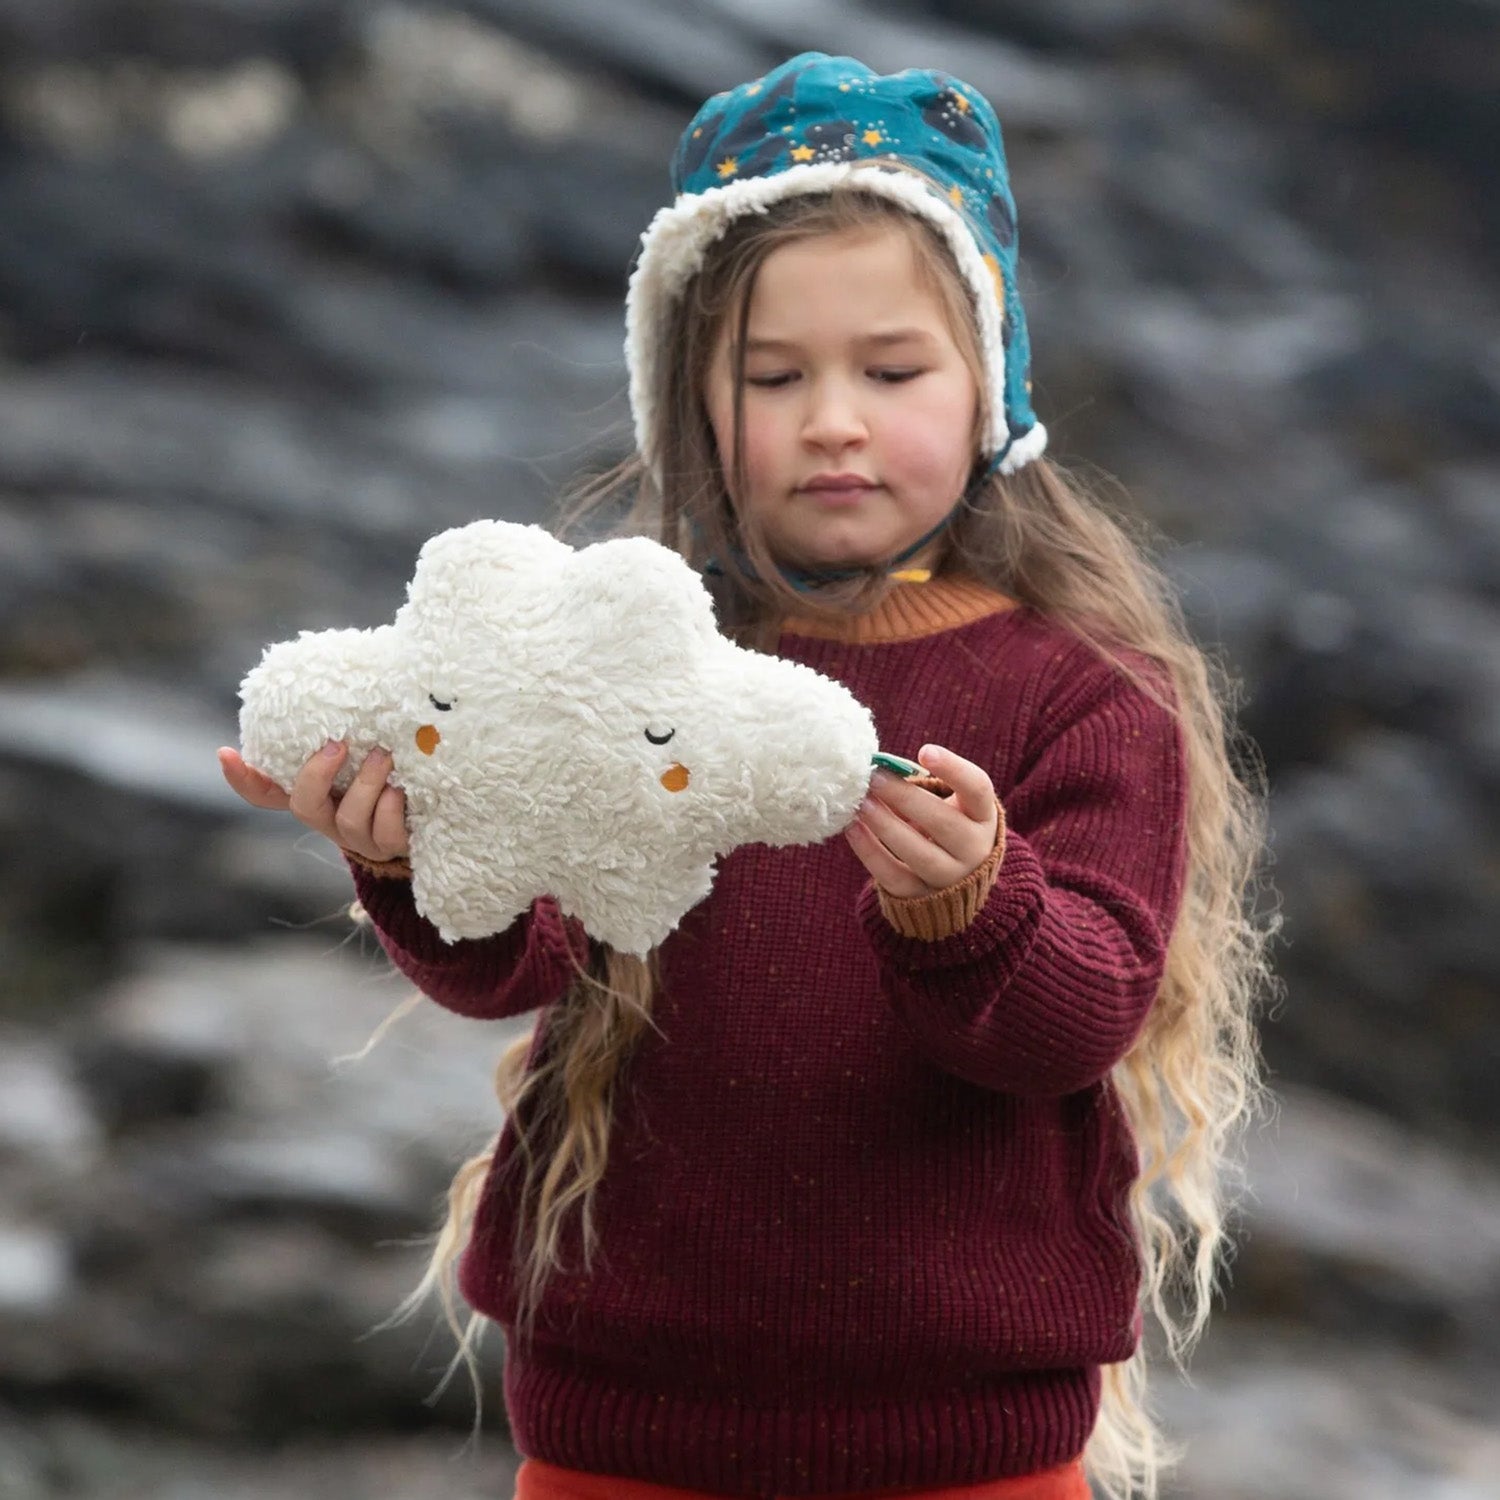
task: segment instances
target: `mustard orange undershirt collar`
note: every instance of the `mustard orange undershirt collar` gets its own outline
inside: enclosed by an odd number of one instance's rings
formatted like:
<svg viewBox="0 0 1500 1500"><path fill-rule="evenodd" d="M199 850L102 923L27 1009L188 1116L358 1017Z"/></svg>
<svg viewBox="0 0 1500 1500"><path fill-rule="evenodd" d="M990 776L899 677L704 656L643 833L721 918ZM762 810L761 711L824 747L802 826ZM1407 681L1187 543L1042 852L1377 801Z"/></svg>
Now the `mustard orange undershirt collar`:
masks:
<svg viewBox="0 0 1500 1500"><path fill-rule="evenodd" d="M941 575L925 581L897 581L883 600L867 613L837 618L792 615L782 618L782 633L815 639L840 640L858 644L892 643L940 633L991 615L1020 607L1018 601L967 575Z"/></svg>

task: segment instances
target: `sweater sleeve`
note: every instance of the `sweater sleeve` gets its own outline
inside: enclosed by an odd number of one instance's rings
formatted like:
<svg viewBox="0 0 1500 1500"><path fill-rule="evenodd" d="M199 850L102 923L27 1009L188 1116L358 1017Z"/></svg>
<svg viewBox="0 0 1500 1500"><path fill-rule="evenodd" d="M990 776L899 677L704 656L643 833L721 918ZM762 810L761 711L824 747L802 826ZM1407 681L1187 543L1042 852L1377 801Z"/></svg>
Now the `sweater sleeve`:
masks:
<svg viewBox="0 0 1500 1500"><path fill-rule="evenodd" d="M1107 1076L1140 1032L1160 984L1185 873L1186 770L1181 732L1174 717L1102 661L1085 686L1042 716L1040 734L1004 801L1006 834L1002 862L983 903L966 926L934 940L902 933L886 918L873 882L867 882L858 900L857 915L876 958L883 992L924 1051L941 1067L980 1086L1019 1094L1062 1095L1086 1088Z"/></svg>
<svg viewBox="0 0 1500 1500"><path fill-rule="evenodd" d="M574 959L580 966L588 960L589 939L576 919L564 918L554 898L540 897L503 932L485 938L445 943L432 923L416 910L409 880L380 875L347 856L359 902L373 924L380 944L396 968L430 998L451 1011L476 1019L500 1019L519 1015L558 999L575 977Z"/></svg>

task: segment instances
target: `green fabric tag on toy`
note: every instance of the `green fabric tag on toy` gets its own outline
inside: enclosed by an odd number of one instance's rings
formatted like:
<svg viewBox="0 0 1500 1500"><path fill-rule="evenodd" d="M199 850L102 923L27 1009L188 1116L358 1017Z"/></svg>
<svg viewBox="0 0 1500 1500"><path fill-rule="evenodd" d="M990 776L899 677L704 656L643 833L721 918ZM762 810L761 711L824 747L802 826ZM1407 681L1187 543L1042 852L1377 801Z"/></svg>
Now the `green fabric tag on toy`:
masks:
<svg viewBox="0 0 1500 1500"><path fill-rule="evenodd" d="M872 762L875 766L882 767L905 777L926 774L925 769L918 763L890 753L878 751L872 757Z"/></svg>

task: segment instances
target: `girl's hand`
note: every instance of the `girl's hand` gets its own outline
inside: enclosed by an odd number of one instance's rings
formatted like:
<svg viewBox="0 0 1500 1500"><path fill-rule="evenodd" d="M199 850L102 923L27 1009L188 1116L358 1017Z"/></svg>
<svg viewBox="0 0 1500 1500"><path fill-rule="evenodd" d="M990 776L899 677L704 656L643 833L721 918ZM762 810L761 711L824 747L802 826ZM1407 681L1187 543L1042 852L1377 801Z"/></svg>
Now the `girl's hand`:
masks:
<svg viewBox="0 0 1500 1500"><path fill-rule="evenodd" d="M961 882L988 859L997 838L998 810L992 782L983 768L942 747L928 744L917 753L918 763L953 789L953 797L943 798L884 769L877 770L855 822L844 831L848 842L877 885L894 897L924 896Z"/></svg>
<svg viewBox="0 0 1500 1500"><path fill-rule="evenodd" d="M237 751L226 746L217 752L220 764L229 787L253 806L291 812L298 820L347 851L378 863L409 853L404 793L386 782L393 763L389 753L380 747L370 753L343 794L333 791L333 783L348 753L342 741L331 741L302 766L289 795L274 782L246 765Z"/></svg>

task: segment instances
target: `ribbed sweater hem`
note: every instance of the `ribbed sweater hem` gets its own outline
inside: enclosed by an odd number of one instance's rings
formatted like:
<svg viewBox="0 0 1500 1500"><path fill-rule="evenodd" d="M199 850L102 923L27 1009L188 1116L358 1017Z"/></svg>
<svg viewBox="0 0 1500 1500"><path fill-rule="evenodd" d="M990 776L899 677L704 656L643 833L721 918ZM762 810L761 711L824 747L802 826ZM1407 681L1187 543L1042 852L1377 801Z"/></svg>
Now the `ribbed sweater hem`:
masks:
<svg viewBox="0 0 1500 1500"><path fill-rule="evenodd" d="M962 1485L1037 1472L1072 1460L1082 1452L1097 1415L1100 1383L1098 1367L1030 1372L910 1397L759 1405L722 1394L694 1396L625 1386L576 1368L565 1355L538 1348L507 1351L505 1388L514 1444L521 1454L563 1467L740 1497L833 1496L889 1489Z"/></svg>

